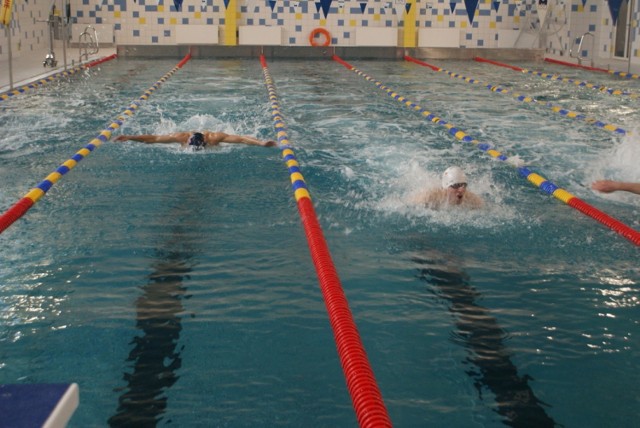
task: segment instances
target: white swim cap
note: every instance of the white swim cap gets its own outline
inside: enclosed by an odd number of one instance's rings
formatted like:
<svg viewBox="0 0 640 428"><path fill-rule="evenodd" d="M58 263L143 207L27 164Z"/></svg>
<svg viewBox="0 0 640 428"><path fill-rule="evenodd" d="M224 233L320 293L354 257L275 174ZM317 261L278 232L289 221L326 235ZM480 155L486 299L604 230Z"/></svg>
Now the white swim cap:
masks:
<svg viewBox="0 0 640 428"><path fill-rule="evenodd" d="M442 186L445 190L452 185L459 183L467 183L467 179L464 173L458 166L453 166L446 169L443 174L442 179Z"/></svg>

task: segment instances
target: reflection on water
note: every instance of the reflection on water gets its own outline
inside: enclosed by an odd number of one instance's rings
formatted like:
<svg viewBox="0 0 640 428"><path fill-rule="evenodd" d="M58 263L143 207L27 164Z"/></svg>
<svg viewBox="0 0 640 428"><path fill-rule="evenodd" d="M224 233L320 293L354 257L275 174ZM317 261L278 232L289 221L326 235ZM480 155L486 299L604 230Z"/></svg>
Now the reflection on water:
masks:
<svg viewBox="0 0 640 428"><path fill-rule="evenodd" d="M179 251L180 245L170 241L166 249L157 249L157 262L147 284L143 288L143 294L136 300L137 316L136 327L142 332L142 336L135 336L132 341L133 347L126 361L133 362L133 372L123 374L127 384L124 393L120 396L117 413L108 420L110 427L153 427L161 420L167 405L166 391L178 380L177 371L181 365L181 350L177 349L178 341L182 328L180 315L183 311L182 300L186 292L183 282L191 270L190 255L187 251Z"/></svg>
<svg viewBox="0 0 640 428"><path fill-rule="evenodd" d="M440 297L448 301L450 311L455 318L456 330L453 336L455 341L468 350L468 356L465 362L469 367L467 373L472 377L480 395L486 389L490 390L495 396L498 413L503 416L506 425L518 428L523 427L553 427L557 424L546 413L541 402L537 399L528 383L531 377L518 375L518 370L511 360L511 352L504 344L505 333L488 309L476 303L482 295L470 285L470 278L465 272L424 258L414 257L412 260L419 265L419 278L434 286L432 291Z"/></svg>

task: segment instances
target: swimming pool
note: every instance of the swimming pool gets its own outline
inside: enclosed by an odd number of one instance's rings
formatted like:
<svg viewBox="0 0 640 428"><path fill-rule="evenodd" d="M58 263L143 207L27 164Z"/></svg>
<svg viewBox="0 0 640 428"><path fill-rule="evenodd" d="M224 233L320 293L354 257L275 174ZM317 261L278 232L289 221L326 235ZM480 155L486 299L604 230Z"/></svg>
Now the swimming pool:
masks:
<svg viewBox="0 0 640 428"><path fill-rule="evenodd" d="M391 420L397 426L516 426L560 424L567 426L624 426L638 419L638 281L637 246L519 178L516 169L454 139L443 129L407 109L372 85L334 62L271 59L269 65L292 142ZM357 426L285 167L276 148L228 146L209 152L185 152L177 147L106 142L61 180L26 215L1 235L2 383L76 381L80 387L80 405L69 426L141 426L148 424L187 426ZM638 180L639 147L633 136L620 136L406 62L350 60L353 65L476 138L522 160L580 198L638 230L640 200L629 195L596 195L588 187L593 179L604 177ZM178 61L115 60L68 82L54 84L0 105L0 208L5 209L91 139ZM217 129L272 140L275 135L259 60L192 60L169 80L122 126L122 133L168 132L185 129ZM612 96L478 63L441 61L436 65L578 110L636 133L637 100ZM472 189L488 202L481 212L433 212L405 204L406 196L438 181L442 170L453 163L465 167ZM635 82L545 65L564 74L632 89Z"/></svg>

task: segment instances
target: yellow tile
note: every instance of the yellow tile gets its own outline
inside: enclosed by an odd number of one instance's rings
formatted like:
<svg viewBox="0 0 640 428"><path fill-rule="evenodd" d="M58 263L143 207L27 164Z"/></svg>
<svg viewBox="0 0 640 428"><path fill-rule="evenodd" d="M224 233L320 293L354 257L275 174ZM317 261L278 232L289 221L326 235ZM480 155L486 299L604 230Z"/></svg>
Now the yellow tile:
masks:
<svg viewBox="0 0 640 428"><path fill-rule="evenodd" d="M490 21L490 25L489 28L494 29L496 28L496 22L492 21L491 23Z"/></svg>
<svg viewBox="0 0 640 428"><path fill-rule="evenodd" d="M464 29L467 28L467 21L462 21L460 24L460 28Z"/></svg>
<svg viewBox="0 0 640 428"><path fill-rule="evenodd" d="M375 22L379 22L380 20L380 14L375 14L373 15L373 19Z"/></svg>
<svg viewBox="0 0 640 428"><path fill-rule="evenodd" d="M296 13L295 15L295 19L298 20L302 20L303 15L301 14L303 13Z"/></svg>
<svg viewBox="0 0 640 428"><path fill-rule="evenodd" d="M170 18L169 20L169 24L172 25L177 25L177 18Z"/></svg>
<svg viewBox="0 0 640 428"><path fill-rule="evenodd" d="M437 15L437 22L443 22L444 20L444 15Z"/></svg>
<svg viewBox="0 0 640 428"><path fill-rule="evenodd" d="M194 18L196 19L200 19L201 17L201 12L197 11L199 12L195 12L194 14Z"/></svg>
<svg viewBox="0 0 640 428"><path fill-rule="evenodd" d="M121 11L114 11L114 18L120 18L121 16Z"/></svg>
<svg viewBox="0 0 640 428"><path fill-rule="evenodd" d="M146 19L145 17L141 17L138 19L138 23L142 25L146 24Z"/></svg>
<svg viewBox="0 0 640 428"><path fill-rule="evenodd" d="M158 5L157 7L157 11L159 12L163 12L164 10L164 5Z"/></svg>
<svg viewBox="0 0 640 428"><path fill-rule="evenodd" d="M357 25L357 20L355 19L351 19L349 22L349 26L352 27L356 27Z"/></svg>

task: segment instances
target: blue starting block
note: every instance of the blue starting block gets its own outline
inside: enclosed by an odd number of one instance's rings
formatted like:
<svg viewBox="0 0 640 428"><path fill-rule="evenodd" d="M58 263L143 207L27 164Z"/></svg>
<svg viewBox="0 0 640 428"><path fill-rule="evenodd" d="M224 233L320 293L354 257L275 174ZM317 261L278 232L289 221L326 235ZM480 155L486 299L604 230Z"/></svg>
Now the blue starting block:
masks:
<svg viewBox="0 0 640 428"><path fill-rule="evenodd" d="M0 428L64 428L67 424L79 404L79 389L76 383L69 384L20 384L0 385Z"/></svg>

